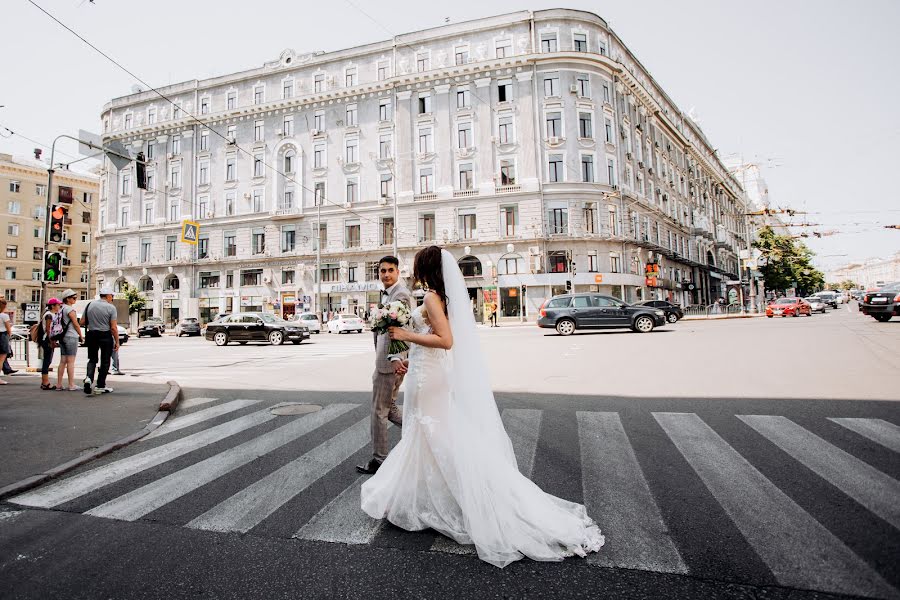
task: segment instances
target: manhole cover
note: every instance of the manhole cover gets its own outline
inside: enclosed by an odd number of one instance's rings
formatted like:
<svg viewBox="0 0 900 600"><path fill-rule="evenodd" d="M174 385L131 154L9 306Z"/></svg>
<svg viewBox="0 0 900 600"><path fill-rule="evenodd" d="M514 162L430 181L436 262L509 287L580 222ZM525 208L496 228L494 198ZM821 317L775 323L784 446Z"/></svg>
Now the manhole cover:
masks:
<svg viewBox="0 0 900 600"><path fill-rule="evenodd" d="M282 416L288 416L305 414L319 411L323 408L318 405L298 403L283 403L270 409L271 414Z"/></svg>

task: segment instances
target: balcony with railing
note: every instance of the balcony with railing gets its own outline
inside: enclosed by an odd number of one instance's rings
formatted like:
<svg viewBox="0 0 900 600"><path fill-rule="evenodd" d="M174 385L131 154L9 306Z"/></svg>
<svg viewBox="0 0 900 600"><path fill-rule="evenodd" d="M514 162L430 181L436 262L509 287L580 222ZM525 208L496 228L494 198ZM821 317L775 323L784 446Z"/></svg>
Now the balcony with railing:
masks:
<svg viewBox="0 0 900 600"><path fill-rule="evenodd" d="M432 201L437 199L437 193L433 192L426 193L422 193L414 195L414 201Z"/></svg>
<svg viewBox="0 0 900 600"><path fill-rule="evenodd" d="M454 198L461 198L474 197L479 195L478 189L466 189L462 190L454 190L453 195Z"/></svg>
<svg viewBox="0 0 900 600"><path fill-rule="evenodd" d="M509 184L507 185L500 185L495 187L495 193L498 194L516 193L522 191L522 187L521 184Z"/></svg>

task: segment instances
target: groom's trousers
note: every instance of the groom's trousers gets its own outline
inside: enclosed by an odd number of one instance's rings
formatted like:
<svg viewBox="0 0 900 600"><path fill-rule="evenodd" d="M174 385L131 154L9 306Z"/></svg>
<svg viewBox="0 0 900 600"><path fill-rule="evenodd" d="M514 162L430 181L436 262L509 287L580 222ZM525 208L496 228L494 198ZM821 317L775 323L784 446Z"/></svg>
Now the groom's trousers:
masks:
<svg viewBox="0 0 900 600"><path fill-rule="evenodd" d="M396 403L397 396L404 377L393 373L381 373L376 369L373 378L373 397L372 426L373 456L379 463L383 462L389 452L388 427L389 421L398 426L402 426L402 411Z"/></svg>

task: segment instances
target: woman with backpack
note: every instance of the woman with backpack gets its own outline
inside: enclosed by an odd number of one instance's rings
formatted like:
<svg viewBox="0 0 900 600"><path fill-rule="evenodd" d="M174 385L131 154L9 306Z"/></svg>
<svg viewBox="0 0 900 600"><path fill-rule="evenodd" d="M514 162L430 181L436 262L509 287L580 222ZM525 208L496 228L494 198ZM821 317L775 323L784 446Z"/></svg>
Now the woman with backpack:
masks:
<svg viewBox="0 0 900 600"><path fill-rule="evenodd" d="M60 355L57 378L57 388L60 392L65 389L72 392L81 389L75 386L75 360L79 344L84 338L79 324L76 310L73 306L77 300L77 294L73 289L68 289L63 292L60 314L62 329L62 336L59 341ZM68 387L63 389L63 376L68 369Z"/></svg>
<svg viewBox="0 0 900 600"><path fill-rule="evenodd" d="M11 324L9 315L5 312L7 301L4 297L0 297L0 364L3 364L10 351ZM0 385L7 385L9 382L0 379Z"/></svg>
<svg viewBox="0 0 900 600"><path fill-rule="evenodd" d="M49 369L57 343L52 337L62 332L62 327L60 319L60 313L61 301L56 298L50 298L47 303L47 311L43 314L41 324L38 329L38 341L43 353L41 372L41 390L54 390L58 387L49 383Z"/></svg>

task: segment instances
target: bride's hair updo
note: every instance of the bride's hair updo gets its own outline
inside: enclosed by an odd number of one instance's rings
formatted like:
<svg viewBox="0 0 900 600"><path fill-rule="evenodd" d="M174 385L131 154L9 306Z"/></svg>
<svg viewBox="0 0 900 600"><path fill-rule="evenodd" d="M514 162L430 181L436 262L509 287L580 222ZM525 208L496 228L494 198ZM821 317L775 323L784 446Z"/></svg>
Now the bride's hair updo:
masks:
<svg viewBox="0 0 900 600"><path fill-rule="evenodd" d="M429 246L419 251L416 255L414 261L414 279L427 289L436 293L443 300L446 313L447 299L442 271L442 259L441 248L437 246Z"/></svg>

